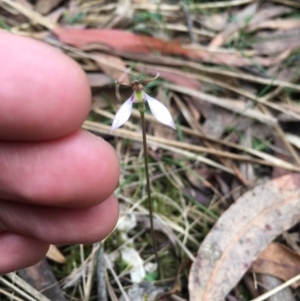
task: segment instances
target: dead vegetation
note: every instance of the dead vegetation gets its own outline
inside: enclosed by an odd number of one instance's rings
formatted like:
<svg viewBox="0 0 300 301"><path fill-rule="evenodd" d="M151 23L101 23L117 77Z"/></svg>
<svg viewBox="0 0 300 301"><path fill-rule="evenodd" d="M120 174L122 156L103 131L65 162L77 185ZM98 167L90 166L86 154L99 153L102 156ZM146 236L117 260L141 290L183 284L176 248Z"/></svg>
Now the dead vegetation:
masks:
<svg viewBox="0 0 300 301"><path fill-rule="evenodd" d="M296 276L281 293L285 296L274 300L277 295L272 292L269 300L299 301L298 291L300 268L299 227L300 199L299 195L300 147L299 128L300 62L300 3L296 0L161 1L141 0L46 1L0 0L0 27L14 33L38 39L60 49L79 63L86 72L93 92L93 104L88 120L83 124L84 128L107 139L115 147L121 162L120 185L116 191L120 204L120 220L114 233L103 242L88 246L62 246L59 251L54 245L48 255L50 266L44 261L15 275L11 274L0 277L2 300L155 300L187 300L218 301L267 300L268 296L258 297L273 287L263 275L269 273L271 280L279 284ZM158 278L150 236L141 145L141 136L138 111L134 109L130 121L110 135L110 127L115 111L131 92L121 88L119 100L115 92L114 81L121 79L126 83L135 78L143 78L160 73L160 79L149 85L149 92L169 107L178 129L177 133L160 125L151 114L146 114L151 178L155 213L154 223L163 273ZM33 275L38 271L40 278L33 281ZM30 285L21 279L31 279ZM276 238L277 244L268 244ZM50 278L50 268L54 274Z"/></svg>

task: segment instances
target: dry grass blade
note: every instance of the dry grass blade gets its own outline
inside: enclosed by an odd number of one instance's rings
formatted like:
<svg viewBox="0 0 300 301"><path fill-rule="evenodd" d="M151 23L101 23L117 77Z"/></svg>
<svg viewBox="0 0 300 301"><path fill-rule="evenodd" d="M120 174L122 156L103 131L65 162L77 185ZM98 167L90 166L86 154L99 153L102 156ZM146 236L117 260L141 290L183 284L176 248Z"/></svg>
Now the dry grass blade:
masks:
<svg viewBox="0 0 300 301"><path fill-rule="evenodd" d="M299 149L300 149L300 137L292 134L285 134L285 136L288 142L292 144Z"/></svg>
<svg viewBox="0 0 300 301"><path fill-rule="evenodd" d="M300 8L300 3L296 2L298 1L288 0L270 0L270 1L286 5L297 8Z"/></svg>
<svg viewBox="0 0 300 301"><path fill-rule="evenodd" d="M177 64L181 63L181 66L186 66L191 68L195 70L206 72L212 74L217 74L230 77L241 79L251 82L257 83L269 86L278 86L293 89L297 91L300 91L300 85L276 79L277 78L270 78L272 79L265 78L258 76L256 76L239 71L235 71L212 67L208 67L197 63L186 61L185 62L178 60L172 62L175 64Z"/></svg>
<svg viewBox="0 0 300 301"><path fill-rule="evenodd" d="M147 138L152 145L159 145L161 147L166 149L167 145L175 147L179 149L186 149L192 151L204 153L219 156L219 157L260 164L270 166L275 166L292 171L300 171L300 168L281 159L266 153L254 149L248 148L235 144L226 142L221 140L217 140L213 138L206 137L205 135L198 135L193 132L185 130L185 132L198 136L202 138L207 139L213 142L222 144L226 146L234 148L241 151L246 152L259 158L263 160L252 158L248 156L235 154L233 153L220 150L191 144L158 137L148 135ZM86 121L83 127L89 130L105 134L110 134L110 127L102 124L90 121ZM122 129L118 129L114 135L120 137L137 141L141 141L140 135L131 131L126 130ZM98 109L94 110L102 115L112 119L113 115ZM152 115L147 116L149 121L158 122ZM138 116L138 112L133 111L133 115ZM130 122L129 127L135 128ZM193 155L190 153L189 157Z"/></svg>
<svg viewBox="0 0 300 301"><path fill-rule="evenodd" d="M184 156L209 165L218 169L220 169L229 173L234 173L231 169L209 159L191 152L182 150L182 149L175 147L169 146L157 141L157 137L147 135L147 140L149 145L154 146L161 147L161 148ZM85 121L84 125L83 127L91 131L103 133L108 134L110 133L110 126L108 126L101 124L89 121ZM116 136L137 141L142 142L142 138L140 134L129 131L122 129L118 129L114 131L113 135Z"/></svg>
<svg viewBox="0 0 300 301"><path fill-rule="evenodd" d="M281 285L270 291L264 294L257 298L250 300L253 301L263 301L267 299L271 296L274 295L281 290L282 290L287 287L300 280L300 274L287 281Z"/></svg>
<svg viewBox="0 0 300 301"><path fill-rule="evenodd" d="M153 70L153 71L162 73L163 72L167 72L175 75L179 77L185 76L187 78L192 80L197 79L203 82L213 84L237 93L238 94L246 97L254 101L265 105L271 108L300 120L300 115L294 110L286 108L279 103L270 102L268 97L260 97L252 93L248 92L248 91L237 86L231 85L225 82L212 77L209 77L204 75L191 73L192 72L182 72L175 68L166 67L158 65L140 64L135 64L135 68L139 70L145 70L145 72L149 72L149 70ZM182 86L187 86L182 78ZM281 91L281 89L283 88L279 87Z"/></svg>
<svg viewBox="0 0 300 301"><path fill-rule="evenodd" d="M3 296L7 296L9 299L10 300L22 301L25 300L18 297L13 293L11 293L5 290L0 288L0 294L3 294Z"/></svg>
<svg viewBox="0 0 300 301"><path fill-rule="evenodd" d="M122 293L123 297L124 297L125 301L130 301L130 300L123 287L119 280L119 279L112 266L111 265L111 264L107 256L108 255L104 255L104 260L108 270L110 270L110 272L111 272L113 276L115 281L117 284L119 288Z"/></svg>
<svg viewBox="0 0 300 301"><path fill-rule="evenodd" d="M6 286L10 287L14 292L20 295L30 301L34 301L38 300L45 301L52 301L49 299L30 285L14 273L10 273L6 275L11 281L11 282L7 281L4 277L0 277L0 282L1 282Z"/></svg>
<svg viewBox="0 0 300 301"><path fill-rule="evenodd" d="M258 111L248 107L241 102L226 98L216 97L202 92L187 88L176 85L169 84L165 83L164 87L177 92L181 93L201 99L216 105L245 116L251 118L253 118L261 122L266 124L273 125L277 123L276 119L270 116L268 116Z"/></svg>
<svg viewBox="0 0 300 301"><path fill-rule="evenodd" d="M92 253L91 259L89 263L88 273L86 277L86 280L84 284L84 296L83 301L87 301L90 300L91 293L93 281L94 272L96 265L98 249L100 248L100 244L98 243L99 244L94 244L93 249L91 255Z"/></svg>
<svg viewBox="0 0 300 301"><path fill-rule="evenodd" d="M56 26L56 24L55 24L45 17L44 17L38 13L30 9L15 1L9 0L2 0L0 1L11 7L27 17L34 23L40 24L48 29L53 30Z"/></svg>
<svg viewBox="0 0 300 301"><path fill-rule="evenodd" d="M229 0L227 1L223 1L211 3L206 3L190 4L189 7L191 9L206 9L223 8L227 8L235 6L245 5L245 4L253 2L257 0ZM134 8L136 9L143 10L157 10L158 5L150 3L145 3L143 4L134 4ZM159 8L164 11L177 11L181 10L180 5L175 5L161 4L160 3Z"/></svg>
<svg viewBox="0 0 300 301"><path fill-rule="evenodd" d="M135 55L135 57L145 62L149 61L156 64L160 62L161 63L167 64L179 67L188 67L192 69L192 70L206 72L210 74L217 74L230 77L241 79L248 81L266 85L271 86L279 86L296 90L296 91L300 91L300 85L295 84L288 82L272 78L273 79L268 79L256 76L239 71L238 73L237 71L225 70L220 68L210 67L197 63L189 61L167 57L159 56L161 57L154 56L153 58L151 55L145 56L146 55L139 56ZM89 58L93 60L97 59L90 54L73 47L64 44L58 41L51 39L47 38L46 41L52 45L60 47L64 49L78 54L84 58ZM104 59L101 63L113 68L118 69L117 66L112 65ZM131 57L132 55L124 53L118 53L125 57ZM215 51L224 52L224 51L228 52L227 50L219 49L217 50L212 50ZM120 69L120 71L127 72L127 69ZM243 55L243 52L237 52L241 55ZM130 62L135 65L135 62ZM228 51L232 53L232 50Z"/></svg>

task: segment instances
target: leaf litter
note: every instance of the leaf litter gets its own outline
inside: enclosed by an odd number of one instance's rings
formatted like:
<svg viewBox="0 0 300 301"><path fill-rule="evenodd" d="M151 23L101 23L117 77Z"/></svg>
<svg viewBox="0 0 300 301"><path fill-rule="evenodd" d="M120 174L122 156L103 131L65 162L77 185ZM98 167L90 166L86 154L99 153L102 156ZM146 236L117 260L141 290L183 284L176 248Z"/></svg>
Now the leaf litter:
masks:
<svg viewBox="0 0 300 301"><path fill-rule="evenodd" d="M262 274L266 274L274 276L285 281L286 281L296 276L300 273L300 255L293 251L289 248L282 244L274 242L268 245L260 254L252 264L251 271ZM296 288L300 285L300 281L296 281L298 282L293 283L292 287Z"/></svg>
<svg viewBox="0 0 300 301"><path fill-rule="evenodd" d="M43 265L44 272L52 270L62 287L58 293L74 300L90 300L98 297L97 288L107 288L106 300L128 300L132 298L166 300L249 300L266 291L255 289L256 273L262 283L268 283L265 274L278 281L287 281L298 274L299 230L299 176L293 172L300 172L299 148L299 93L300 89L299 50L299 3L295 0L270 0L186 1L178 2L162 0L158 3L149 0L87 1L1 0L0 5L0 27L15 33L39 39L61 50L79 63L86 73L92 90L93 103L90 115L82 127L107 140L115 147L121 162L120 186L115 190L121 204L120 219L135 221L125 233L118 229L100 245L88 246L63 246L51 248L49 266ZM155 211L156 239L164 272L160 280L145 267L154 263L153 250L149 239L148 210L144 203L145 189L141 156L141 136L137 110L133 109L131 120L110 135L110 127L114 114L122 102L115 93L114 80L129 83L131 79L155 76L159 72L161 77L146 91L167 105L176 121L177 133L170 133L158 125L153 117L147 113L150 166ZM16 286L10 275L0 277L5 297L10 295L8 288L20 296L20 287L38 300L46 299L37 290L39 283L26 286L19 278ZM121 256L121 250L128 250L136 256L142 276L138 276L140 284L129 278L134 272ZM296 281L291 287L285 301L300 300ZM125 99L131 91L120 89L121 99ZM245 292L244 285L247 281L255 288ZM247 271L254 277L243 277ZM280 245L271 242L276 238Z"/></svg>
<svg viewBox="0 0 300 301"><path fill-rule="evenodd" d="M230 291L238 282L242 276L249 268L252 262L265 247L279 234L295 225L299 221L300 207L300 193L299 186L300 176L296 174L291 174L268 182L251 190L241 197L220 217L202 243L191 269L189 280L190 300L223 300Z"/></svg>

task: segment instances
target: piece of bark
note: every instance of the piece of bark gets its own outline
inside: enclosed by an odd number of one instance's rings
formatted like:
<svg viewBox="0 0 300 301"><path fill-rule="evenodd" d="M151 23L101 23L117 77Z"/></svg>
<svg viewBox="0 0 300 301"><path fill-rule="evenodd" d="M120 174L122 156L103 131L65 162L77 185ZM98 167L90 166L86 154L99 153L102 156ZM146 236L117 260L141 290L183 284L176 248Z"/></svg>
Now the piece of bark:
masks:
<svg viewBox="0 0 300 301"><path fill-rule="evenodd" d="M45 258L33 266L18 271L19 276L28 283L35 288L43 293L47 297L51 300L60 301L67 301L52 271Z"/></svg>

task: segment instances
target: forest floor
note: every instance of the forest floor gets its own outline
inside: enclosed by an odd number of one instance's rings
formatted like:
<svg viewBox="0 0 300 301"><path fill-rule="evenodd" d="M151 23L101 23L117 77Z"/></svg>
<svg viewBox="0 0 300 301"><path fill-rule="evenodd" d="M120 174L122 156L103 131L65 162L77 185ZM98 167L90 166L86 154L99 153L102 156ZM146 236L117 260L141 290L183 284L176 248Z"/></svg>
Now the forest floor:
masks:
<svg viewBox="0 0 300 301"><path fill-rule="evenodd" d="M299 300L300 246L299 225L300 217L300 105L300 2L296 0L242 0L214 1L122 0L116 1L94 0L88 1L0 0L0 27L13 33L37 39L59 49L78 62L86 73L92 90L92 105L89 117L83 124L84 128L104 138L115 147L121 163L119 187L115 191L120 203L120 218L115 230L106 240L93 245L51 246L47 259L28 269L1 277L0 300L113 300L189 300L194 301ZM159 78L149 83L145 91L162 102L170 111L176 125L176 130L163 126L147 109L146 118L149 167L154 215L155 242L159 259L159 270L155 259L150 232L149 209L147 199L141 129L138 109L134 108L128 122L110 134L111 125L116 111L132 92L130 87L116 87L116 80L130 85L130 81L155 77L159 72ZM284 283L286 287L278 293L272 291L270 297L262 294Z"/></svg>

